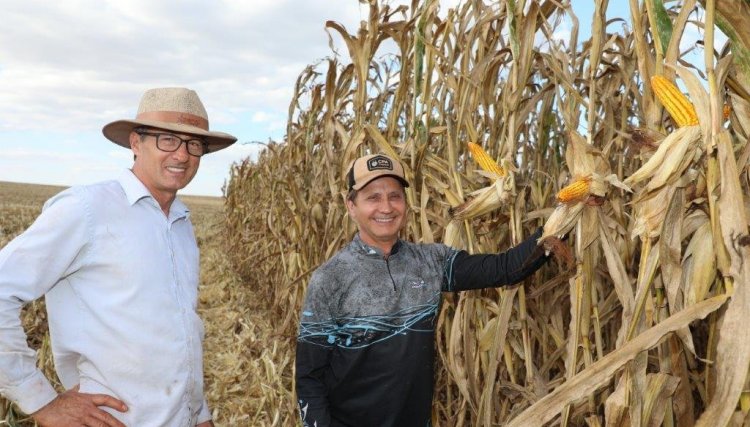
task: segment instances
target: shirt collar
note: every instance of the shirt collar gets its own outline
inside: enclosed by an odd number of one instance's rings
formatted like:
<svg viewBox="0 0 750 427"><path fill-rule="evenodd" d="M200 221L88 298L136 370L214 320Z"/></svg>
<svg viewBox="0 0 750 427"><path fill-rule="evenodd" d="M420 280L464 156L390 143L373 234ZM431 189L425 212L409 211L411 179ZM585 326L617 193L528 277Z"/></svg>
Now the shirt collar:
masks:
<svg viewBox="0 0 750 427"><path fill-rule="evenodd" d="M158 204L144 184L140 181L130 169L127 169L122 172L118 178L118 181L123 189L130 205L133 206L139 201L144 198L151 198L158 208ZM180 218L188 215L189 211L187 207L179 198L175 198L170 207L169 218Z"/></svg>
<svg viewBox="0 0 750 427"><path fill-rule="evenodd" d="M138 179L130 169L127 169L122 172L118 178L118 181L123 189L130 205L133 205L141 199L147 197L153 197L143 183Z"/></svg>
<svg viewBox="0 0 750 427"><path fill-rule="evenodd" d="M380 249L369 245L364 242L361 238L358 232L353 239L355 246L359 251L367 255L373 256L376 255L382 258L384 255L383 251ZM402 244L401 239L398 239L391 249L389 257L397 253Z"/></svg>

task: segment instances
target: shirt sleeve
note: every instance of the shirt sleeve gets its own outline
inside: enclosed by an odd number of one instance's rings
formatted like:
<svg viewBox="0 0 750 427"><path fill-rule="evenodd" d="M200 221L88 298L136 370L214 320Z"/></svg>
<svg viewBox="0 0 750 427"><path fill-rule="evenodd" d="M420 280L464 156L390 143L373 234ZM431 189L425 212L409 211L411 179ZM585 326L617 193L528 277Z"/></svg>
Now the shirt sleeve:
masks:
<svg viewBox="0 0 750 427"><path fill-rule="evenodd" d="M460 251L448 259L449 267L445 270L451 273L445 279L446 286L445 291L459 291L492 287L498 287L516 284L531 275L549 260L542 247L537 244L537 240L541 237L542 228L538 228L535 233L518 245L502 253L496 254L479 254L471 255L464 251Z"/></svg>
<svg viewBox="0 0 750 427"><path fill-rule="evenodd" d="M199 411L196 424L199 424L212 420L212 415L206 400L204 396L201 408Z"/></svg>
<svg viewBox="0 0 750 427"><path fill-rule="evenodd" d="M23 305L42 296L60 280L75 270L74 260L78 257L87 240L87 227L85 223L85 212L80 198L75 196L73 191L67 190L46 203L42 213L29 228L0 251L0 394L13 401L27 414L34 413L55 398L57 394L48 380L36 366L36 354L27 344L26 336L19 317Z"/></svg>
<svg viewBox="0 0 750 427"><path fill-rule="evenodd" d="M296 357L296 390L302 424L306 427L325 427L331 425L331 418L328 397L328 389L325 382L325 373L330 367L330 356L335 343L334 333L336 324L329 308L329 301L325 294L320 277L317 271L313 276L308 287L300 319L300 327L297 340Z"/></svg>

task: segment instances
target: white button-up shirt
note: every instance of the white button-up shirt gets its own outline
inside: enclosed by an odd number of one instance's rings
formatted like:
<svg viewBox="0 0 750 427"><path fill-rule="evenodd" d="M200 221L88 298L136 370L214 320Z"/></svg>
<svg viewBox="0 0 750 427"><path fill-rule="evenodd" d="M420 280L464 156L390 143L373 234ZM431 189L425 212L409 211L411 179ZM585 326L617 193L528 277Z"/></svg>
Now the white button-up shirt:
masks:
<svg viewBox="0 0 750 427"><path fill-rule="evenodd" d="M80 392L109 394L124 401L130 409L125 414L103 407L128 426L194 426L211 418L203 395L202 360L203 325L196 312L199 275L199 255L187 207L176 198L167 217L142 183L128 169L117 180L70 188L50 199L34 224L0 251L0 393L17 403L24 412L33 413L56 397L56 392L36 365L35 353L28 346L19 318L22 305L45 295L52 349L57 373L66 390L80 383Z"/></svg>

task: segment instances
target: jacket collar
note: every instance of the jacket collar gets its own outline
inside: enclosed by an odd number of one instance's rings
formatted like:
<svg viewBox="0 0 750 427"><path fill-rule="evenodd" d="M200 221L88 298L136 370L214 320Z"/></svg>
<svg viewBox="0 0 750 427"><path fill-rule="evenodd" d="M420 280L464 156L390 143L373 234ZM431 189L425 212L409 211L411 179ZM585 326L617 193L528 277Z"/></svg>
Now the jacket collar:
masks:
<svg viewBox="0 0 750 427"><path fill-rule="evenodd" d="M352 241L354 247L356 251L365 255L372 256L376 256L382 258L384 257L384 252L380 249L369 245L364 242L361 238L360 234L358 232L354 237ZM392 248L389 257L397 253L403 244L401 239L398 239Z"/></svg>

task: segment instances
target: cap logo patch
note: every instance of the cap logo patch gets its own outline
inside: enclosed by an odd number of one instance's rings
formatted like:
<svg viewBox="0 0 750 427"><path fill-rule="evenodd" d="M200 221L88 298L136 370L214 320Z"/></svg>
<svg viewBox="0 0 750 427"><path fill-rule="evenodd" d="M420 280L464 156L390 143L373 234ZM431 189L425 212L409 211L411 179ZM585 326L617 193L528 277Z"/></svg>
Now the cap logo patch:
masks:
<svg viewBox="0 0 750 427"><path fill-rule="evenodd" d="M393 165L390 159L383 156L377 156L370 159L367 163L367 168L369 171L380 170L393 170Z"/></svg>

